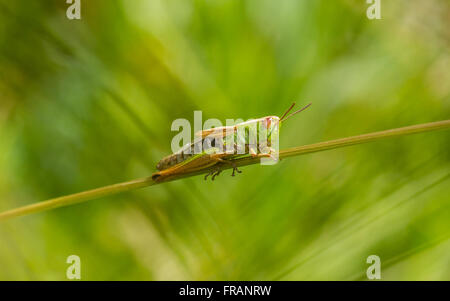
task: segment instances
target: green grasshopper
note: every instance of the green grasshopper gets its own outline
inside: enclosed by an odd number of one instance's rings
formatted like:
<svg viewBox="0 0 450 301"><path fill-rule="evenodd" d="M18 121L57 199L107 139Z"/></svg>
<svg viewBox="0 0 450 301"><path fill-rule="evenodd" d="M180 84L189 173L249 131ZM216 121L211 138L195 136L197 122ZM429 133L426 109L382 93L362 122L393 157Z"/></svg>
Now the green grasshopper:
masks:
<svg viewBox="0 0 450 301"><path fill-rule="evenodd" d="M277 151L273 148L274 140L278 141L279 125L292 116L304 110L309 107L311 103L289 115L288 114L296 104L294 102L281 117L275 116L267 116L262 118L249 120L233 126L226 126L213 128L200 131L195 134L196 138L192 143L188 144L175 153L168 156L159 161L156 167L159 171L152 174L152 179L158 182L162 180L176 175L194 172L213 167L211 171L205 175L205 181L210 175L212 180L222 172L219 168L219 164L229 164L233 169L232 176L235 176L235 172L241 173L233 160L245 157L259 157L271 158L276 164L277 160ZM226 150L222 149L226 146Z"/></svg>

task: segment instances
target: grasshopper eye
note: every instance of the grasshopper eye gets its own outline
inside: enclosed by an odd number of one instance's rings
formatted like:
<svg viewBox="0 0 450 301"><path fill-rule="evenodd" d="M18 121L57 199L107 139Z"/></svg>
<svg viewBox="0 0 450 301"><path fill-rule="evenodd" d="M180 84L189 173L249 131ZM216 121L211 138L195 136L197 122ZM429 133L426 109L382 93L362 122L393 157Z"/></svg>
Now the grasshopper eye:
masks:
<svg viewBox="0 0 450 301"><path fill-rule="evenodd" d="M266 129L270 128L272 120L270 117L268 117L264 119L263 124Z"/></svg>

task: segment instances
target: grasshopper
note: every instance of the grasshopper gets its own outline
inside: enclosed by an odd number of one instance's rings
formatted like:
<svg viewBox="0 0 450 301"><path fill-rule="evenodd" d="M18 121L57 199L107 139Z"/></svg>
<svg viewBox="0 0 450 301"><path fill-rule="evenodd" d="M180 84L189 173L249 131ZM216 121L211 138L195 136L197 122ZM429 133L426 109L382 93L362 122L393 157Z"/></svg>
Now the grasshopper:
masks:
<svg viewBox="0 0 450 301"><path fill-rule="evenodd" d="M256 119L252 119L232 126L226 126L213 128L200 131L195 134L194 142L186 145L175 153L165 157L158 163L156 167L159 171L152 174L152 179L157 182L176 175L195 172L212 167L211 171L205 175L205 181L210 175L212 180L222 172L218 164L228 164L233 168L232 177L241 172L237 167L234 161L236 159L250 156L252 157L271 158L276 164L277 160L277 151L271 147L275 139L278 139L279 129L280 124L292 116L304 110L309 107L311 103L289 115L288 114L296 104L294 102L281 117L275 116L268 116Z"/></svg>

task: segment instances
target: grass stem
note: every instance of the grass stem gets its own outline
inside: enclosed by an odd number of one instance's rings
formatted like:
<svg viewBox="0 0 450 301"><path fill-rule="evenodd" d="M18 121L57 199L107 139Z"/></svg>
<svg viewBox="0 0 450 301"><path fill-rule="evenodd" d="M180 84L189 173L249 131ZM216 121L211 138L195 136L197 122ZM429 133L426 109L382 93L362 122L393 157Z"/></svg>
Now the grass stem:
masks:
<svg viewBox="0 0 450 301"><path fill-rule="evenodd" d="M21 207L0 213L0 221L34 213L42 212L60 207L67 206L115 194L158 184L183 178L211 172L211 168L206 168L192 173L179 174L159 182L153 181L151 177L147 177L125 182L102 187L52 199ZM333 149L348 146L375 141L386 138L394 137L418 133L433 131L450 128L450 120L440 121L404 127L355 136L333 140L282 150L279 154L280 159ZM256 158L247 157L235 161L237 166L244 166L259 163L260 159ZM228 169L231 167L227 164L223 164L218 167L221 169Z"/></svg>

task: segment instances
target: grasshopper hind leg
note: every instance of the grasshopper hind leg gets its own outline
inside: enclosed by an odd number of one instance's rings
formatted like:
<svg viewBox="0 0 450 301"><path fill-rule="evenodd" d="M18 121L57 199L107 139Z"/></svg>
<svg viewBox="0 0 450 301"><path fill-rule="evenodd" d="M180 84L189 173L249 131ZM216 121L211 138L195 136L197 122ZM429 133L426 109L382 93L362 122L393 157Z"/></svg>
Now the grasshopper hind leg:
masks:
<svg viewBox="0 0 450 301"><path fill-rule="evenodd" d="M214 181L215 177L219 175L221 175L219 174L223 171L222 170L218 170L220 171L215 172L212 176L211 180Z"/></svg>
<svg viewBox="0 0 450 301"><path fill-rule="evenodd" d="M209 172L209 173L205 175L204 179L207 180L208 176L211 176L211 180L214 181L215 177L219 175L223 171L219 169L215 169Z"/></svg>

